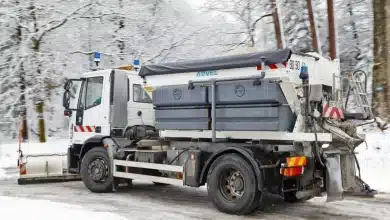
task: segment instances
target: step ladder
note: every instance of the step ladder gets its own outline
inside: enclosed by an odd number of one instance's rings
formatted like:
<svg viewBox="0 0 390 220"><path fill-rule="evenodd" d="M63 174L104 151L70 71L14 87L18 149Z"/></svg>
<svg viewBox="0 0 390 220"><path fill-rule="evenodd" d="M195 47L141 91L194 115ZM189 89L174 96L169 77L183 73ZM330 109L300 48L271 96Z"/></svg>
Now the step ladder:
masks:
<svg viewBox="0 0 390 220"><path fill-rule="evenodd" d="M336 76L334 73L334 94L337 99L342 99L342 87L343 89L342 82L344 79L348 79L349 89L353 96L356 103L356 107L360 110L358 113L346 113L346 115L353 115L355 119L365 120L369 120L374 118L374 116L372 112L371 106L368 100L368 96L367 94L365 81L361 81L363 80L356 74L359 71L355 71L355 72L348 73L348 76ZM336 88L335 82L338 77L340 80L340 87ZM347 106L344 106L344 109L347 109ZM351 95L348 92L347 96Z"/></svg>
<svg viewBox="0 0 390 220"><path fill-rule="evenodd" d="M349 73L348 77L350 89L353 95L358 108L360 108L361 112L363 118L367 120L371 119L374 117L372 111L371 106L368 100L368 97L366 89L366 85L356 74L350 73Z"/></svg>

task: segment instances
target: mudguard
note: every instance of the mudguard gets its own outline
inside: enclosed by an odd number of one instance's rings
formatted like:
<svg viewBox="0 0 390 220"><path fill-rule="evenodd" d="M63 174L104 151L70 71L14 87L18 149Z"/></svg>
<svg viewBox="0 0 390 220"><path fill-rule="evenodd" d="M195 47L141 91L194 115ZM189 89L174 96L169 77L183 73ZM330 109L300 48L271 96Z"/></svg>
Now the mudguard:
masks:
<svg viewBox="0 0 390 220"><path fill-rule="evenodd" d="M86 140L82 146L80 152L80 162L84 156L88 150L89 150L94 147L99 146L103 146L103 139L107 138L107 136L97 135L92 137L91 137Z"/></svg>
<svg viewBox="0 0 390 220"><path fill-rule="evenodd" d="M327 152L325 153L326 161L326 180L327 198L327 202L329 202L343 200L343 192L342 177L340 159L340 155L338 151L333 151L335 152Z"/></svg>

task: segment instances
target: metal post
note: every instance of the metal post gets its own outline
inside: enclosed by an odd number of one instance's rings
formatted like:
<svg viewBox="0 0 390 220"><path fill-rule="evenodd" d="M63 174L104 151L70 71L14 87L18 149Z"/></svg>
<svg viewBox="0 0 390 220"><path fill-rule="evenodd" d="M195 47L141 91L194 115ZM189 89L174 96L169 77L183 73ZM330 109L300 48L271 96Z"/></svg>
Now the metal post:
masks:
<svg viewBox="0 0 390 220"><path fill-rule="evenodd" d="M337 74L333 73L333 77L332 90L332 99L337 100L335 99L336 95L336 75Z"/></svg>
<svg viewBox="0 0 390 220"><path fill-rule="evenodd" d="M275 33L277 45L278 50L283 48L282 36L282 32L279 18L277 5L276 0L271 0L272 7L273 11L273 17L274 23Z"/></svg>
<svg viewBox="0 0 390 220"><path fill-rule="evenodd" d="M328 17L329 35L330 57L332 60L336 59L336 45L335 28L334 13L334 9L333 0L327 0L328 12Z"/></svg>
<svg viewBox="0 0 390 220"><path fill-rule="evenodd" d="M94 7L92 7L89 12L88 27L88 49L91 54L89 56L89 69L91 70L95 69L93 67L93 61L92 44L92 19L94 12L93 14ZM89 2L93 5L94 4L94 0L92 0Z"/></svg>
<svg viewBox="0 0 390 220"><path fill-rule="evenodd" d="M215 79L211 79L212 98L212 110L211 108L212 114L212 118L211 116L212 122L212 142L215 143L216 141L216 81Z"/></svg>
<svg viewBox="0 0 390 220"><path fill-rule="evenodd" d="M318 38L316 24L314 16L313 8L312 4L312 0L307 0L307 5L309 16L309 20L311 28L312 46L314 51L315 51L318 53L320 53L320 48L318 42Z"/></svg>

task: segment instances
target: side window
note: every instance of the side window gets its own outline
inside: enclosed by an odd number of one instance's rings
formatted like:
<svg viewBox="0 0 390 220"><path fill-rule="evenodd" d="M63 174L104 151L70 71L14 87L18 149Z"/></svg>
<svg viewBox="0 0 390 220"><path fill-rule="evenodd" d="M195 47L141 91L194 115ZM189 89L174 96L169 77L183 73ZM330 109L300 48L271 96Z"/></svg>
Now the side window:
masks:
<svg viewBox="0 0 390 220"><path fill-rule="evenodd" d="M87 79L86 81L85 108L86 109L88 109L96 106L101 104L103 84L103 78L102 76L100 77L92 77Z"/></svg>
<svg viewBox="0 0 390 220"><path fill-rule="evenodd" d="M140 84L133 84L133 101L135 102L148 103L152 103L152 100L149 95L142 87Z"/></svg>

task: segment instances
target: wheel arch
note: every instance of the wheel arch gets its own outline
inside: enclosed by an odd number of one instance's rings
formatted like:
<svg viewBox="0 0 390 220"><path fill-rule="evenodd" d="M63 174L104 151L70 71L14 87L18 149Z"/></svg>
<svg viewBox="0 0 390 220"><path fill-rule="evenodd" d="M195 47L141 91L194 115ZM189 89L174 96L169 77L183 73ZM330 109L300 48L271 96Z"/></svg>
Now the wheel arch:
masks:
<svg viewBox="0 0 390 220"><path fill-rule="evenodd" d="M94 136L87 139L82 146L80 152L79 161L81 162L86 153L93 148L98 147L103 147L103 140L108 137L107 136L97 135L98 136Z"/></svg>
<svg viewBox="0 0 390 220"><path fill-rule="evenodd" d="M201 185L205 184L207 180L207 175L211 166L215 160L220 157L227 154L231 154L235 153L237 154L247 161L251 166L254 172L256 177L257 185L258 190L262 191L264 186L263 181L262 174L259 166L255 159L254 160L253 154L251 151L245 148L239 147L230 147L216 152L209 157L202 169L202 171L200 175L200 181Z"/></svg>

